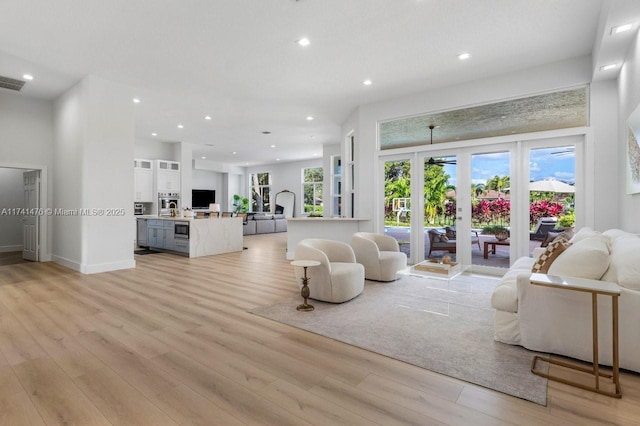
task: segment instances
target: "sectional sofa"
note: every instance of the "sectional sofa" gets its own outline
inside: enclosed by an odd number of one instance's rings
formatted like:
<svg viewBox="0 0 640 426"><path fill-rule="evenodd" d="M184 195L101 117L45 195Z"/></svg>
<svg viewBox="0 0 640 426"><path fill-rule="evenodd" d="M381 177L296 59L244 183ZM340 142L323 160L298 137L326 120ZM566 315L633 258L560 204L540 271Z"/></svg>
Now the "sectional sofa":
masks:
<svg viewBox="0 0 640 426"><path fill-rule="evenodd" d="M282 214L260 213L249 213L243 227L243 235L250 235L280 232L286 232L287 228L287 222L285 216Z"/></svg>

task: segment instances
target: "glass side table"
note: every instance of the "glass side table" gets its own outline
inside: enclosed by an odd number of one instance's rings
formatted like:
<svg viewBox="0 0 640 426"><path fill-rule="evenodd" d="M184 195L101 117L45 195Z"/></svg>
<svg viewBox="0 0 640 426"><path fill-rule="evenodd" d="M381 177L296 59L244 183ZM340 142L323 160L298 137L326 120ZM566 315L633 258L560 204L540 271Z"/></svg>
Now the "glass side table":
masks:
<svg viewBox="0 0 640 426"><path fill-rule="evenodd" d="M309 278L307 275L307 267L319 266L321 264L319 261L309 260L296 260L290 263L295 267L302 267L304 270L304 275L302 279L301 297L304 299L304 303L296 307L298 311L313 311L315 306L308 304L307 300L310 294L310 291L308 285Z"/></svg>

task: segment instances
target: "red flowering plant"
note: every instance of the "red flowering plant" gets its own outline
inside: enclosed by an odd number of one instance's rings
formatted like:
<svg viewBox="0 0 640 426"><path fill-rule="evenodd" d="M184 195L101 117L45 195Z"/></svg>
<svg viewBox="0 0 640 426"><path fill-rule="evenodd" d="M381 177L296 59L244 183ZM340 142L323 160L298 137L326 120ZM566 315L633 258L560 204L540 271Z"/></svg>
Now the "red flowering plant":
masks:
<svg viewBox="0 0 640 426"><path fill-rule="evenodd" d="M540 218L545 217L557 217L563 214L563 208L562 204L550 202L546 200L532 201L529 206L530 214L530 226L533 227L537 223Z"/></svg>

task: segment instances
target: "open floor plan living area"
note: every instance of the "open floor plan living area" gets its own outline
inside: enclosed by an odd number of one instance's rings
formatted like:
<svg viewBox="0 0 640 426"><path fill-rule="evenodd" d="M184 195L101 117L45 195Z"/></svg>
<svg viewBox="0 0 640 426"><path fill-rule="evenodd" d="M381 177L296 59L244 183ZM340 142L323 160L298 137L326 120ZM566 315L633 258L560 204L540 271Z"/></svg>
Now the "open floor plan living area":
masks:
<svg viewBox="0 0 640 426"><path fill-rule="evenodd" d="M31 0L4 4L0 16L0 425L616 425L640 425L640 85L640 2L633 0L314 0L170 1Z"/></svg>

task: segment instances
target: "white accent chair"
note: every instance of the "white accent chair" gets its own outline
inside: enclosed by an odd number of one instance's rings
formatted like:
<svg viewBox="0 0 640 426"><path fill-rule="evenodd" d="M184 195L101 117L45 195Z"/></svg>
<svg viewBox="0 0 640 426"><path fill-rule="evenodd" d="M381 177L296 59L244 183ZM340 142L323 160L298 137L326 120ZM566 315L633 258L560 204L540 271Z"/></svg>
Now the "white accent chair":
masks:
<svg viewBox="0 0 640 426"><path fill-rule="evenodd" d="M378 281L393 281L397 279L397 272L407 267L407 257L405 253L400 252L398 243L396 239L392 237L379 234L363 232L359 232L352 235L351 245L354 251L357 262L364 266L366 279Z"/></svg>
<svg viewBox="0 0 640 426"><path fill-rule="evenodd" d="M333 303L341 303L353 299L363 291L365 275L363 265L357 263L353 250L348 244L338 241L319 239L306 239L299 242L295 247L294 260L315 260L321 263L319 266L309 267L308 271L310 294L311 299ZM294 271L298 284L302 286L301 278L305 275L302 267L295 267Z"/></svg>

